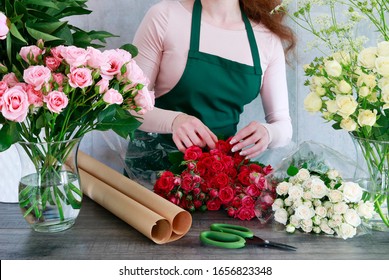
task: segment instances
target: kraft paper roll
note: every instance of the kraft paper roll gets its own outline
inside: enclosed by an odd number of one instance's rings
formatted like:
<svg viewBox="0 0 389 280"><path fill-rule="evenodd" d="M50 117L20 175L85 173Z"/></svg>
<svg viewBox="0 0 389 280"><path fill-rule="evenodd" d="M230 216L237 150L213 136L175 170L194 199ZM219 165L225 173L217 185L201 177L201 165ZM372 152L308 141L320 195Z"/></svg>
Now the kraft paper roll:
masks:
<svg viewBox="0 0 389 280"><path fill-rule="evenodd" d="M185 235L190 229L192 222L192 217L189 212L168 201L134 181L126 177L118 172L86 154L80 151L78 154L78 164L80 171L81 181L83 192L92 199L158 244L162 244L176 240Z"/></svg>

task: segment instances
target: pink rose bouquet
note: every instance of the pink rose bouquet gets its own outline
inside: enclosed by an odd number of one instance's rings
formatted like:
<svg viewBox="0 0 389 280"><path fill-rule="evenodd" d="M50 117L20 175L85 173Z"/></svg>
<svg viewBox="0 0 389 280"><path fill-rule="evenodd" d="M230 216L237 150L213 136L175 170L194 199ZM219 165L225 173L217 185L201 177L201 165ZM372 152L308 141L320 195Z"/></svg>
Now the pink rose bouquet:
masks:
<svg viewBox="0 0 389 280"><path fill-rule="evenodd" d="M154 103L154 92L147 90L147 79L139 67L134 68L135 61L130 53L122 49L100 51L92 47L84 48L62 45L50 48L45 48L43 42L39 41L37 45L22 47L17 58L25 69L22 73L12 72L4 75L0 82L0 152L5 150L15 143L19 143L18 150L28 155L29 162L33 163L34 180L22 179L32 175L22 176L19 192L19 205L23 210L25 217L34 212L34 219L41 221L48 204L56 205L62 223L66 218L65 205L71 204L73 209L79 209L81 202L77 199L83 192L71 182L66 182L64 186L46 187L47 182L59 181L68 165L68 158L74 151L83 135L93 130L105 131L111 129L124 138L131 136L140 123L131 112L138 112L137 116L153 109Z"/></svg>
<svg viewBox="0 0 389 280"><path fill-rule="evenodd" d="M228 141L219 140L215 149L209 150L204 150L196 146L189 147L183 156L183 160L180 163L181 171L175 174L171 171L164 171L157 180L154 186L154 191L158 194L175 204L190 211L201 210L210 210L215 211L224 208L229 216L243 220L250 220L255 217L258 213L262 216L272 212L271 206L275 197L274 189L269 189L264 176L268 174L273 170L271 166L249 161L245 159L237 153L231 152L231 147Z"/></svg>

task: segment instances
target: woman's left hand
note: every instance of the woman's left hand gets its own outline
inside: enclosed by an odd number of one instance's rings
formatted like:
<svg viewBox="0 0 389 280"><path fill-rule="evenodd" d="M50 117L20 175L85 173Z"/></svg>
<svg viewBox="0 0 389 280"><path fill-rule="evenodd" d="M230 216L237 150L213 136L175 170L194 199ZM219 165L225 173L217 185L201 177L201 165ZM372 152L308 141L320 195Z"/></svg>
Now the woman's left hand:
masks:
<svg viewBox="0 0 389 280"><path fill-rule="evenodd" d="M263 125L256 121L253 121L243 128L237 132L235 136L231 139L230 144L233 145L232 152L240 151L240 155L244 156L248 159L251 159L257 156L264 151L265 151L270 143L270 138L267 129Z"/></svg>

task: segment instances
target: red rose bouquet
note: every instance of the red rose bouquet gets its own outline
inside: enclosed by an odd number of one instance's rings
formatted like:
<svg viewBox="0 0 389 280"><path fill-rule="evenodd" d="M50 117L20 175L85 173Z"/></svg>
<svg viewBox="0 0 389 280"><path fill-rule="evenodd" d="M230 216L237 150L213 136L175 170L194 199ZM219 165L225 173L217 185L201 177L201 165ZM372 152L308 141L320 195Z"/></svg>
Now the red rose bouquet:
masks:
<svg viewBox="0 0 389 280"><path fill-rule="evenodd" d="M161 173L154 186L154 192L185 209L190 211L201 210L217 210L224 208L229 216L243 220L250 220L260 213L260 216L271 211L271 206L275 198L275 194L274 190L268 188L265 178L272 170L271 165L266 166L257 162L252 162L248 160L236 153L231 152L231 146L228 141L219 140L214 149L208 150L202 149L197 146L193 146L187 149L179 163L181 171L176 174L169 170Z"/></svg>

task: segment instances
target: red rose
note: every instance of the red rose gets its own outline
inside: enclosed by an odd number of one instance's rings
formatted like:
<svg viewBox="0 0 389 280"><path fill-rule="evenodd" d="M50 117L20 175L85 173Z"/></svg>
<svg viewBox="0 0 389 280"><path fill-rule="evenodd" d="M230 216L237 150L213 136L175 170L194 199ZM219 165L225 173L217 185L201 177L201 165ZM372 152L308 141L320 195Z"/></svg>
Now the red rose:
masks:
<svg viewBox="0 0 389 280"><path fill-rule="evenodd" d="M193 190L195 183L194 183L192 174L183 172L181 176L181 188L187 193Z"/></svg>
<svg viewBox="0 0 389 280"><path fill-rule="evenodd" d="M246 196L248 195L244 196L241 200L242 202L242 206L244 207L253 208L255 204L255 203L254 199L250 196Z"/></svg>
<svg viewBox="0 0 389 280"><path fill-rule="evenodd" d="M169 171L165 171L160 178L156 181L155 186L155 192L160 193L169 193L174 187L175 177L173 173Z"/></svg>
<svg viewBox="0 0 389 280"><path fill-rule="evenodd" d="M256 164L252 163L254 164L250 164L249 167L250 171L252 172L263 173L262 168L260 165Z"/></svg>
<svg viewBox="0 0 389 280"><path fill-rule="evenodd" d="M234 217L236 213L236 209L232 207L229 207L225 210L227 211L227 215L231 217Z"/></svg>
<svg viewBox="0 0 389 280"><path fill-rule="evenodd" d="M246 194L252 197L258 197L260 194L261 193L259 189L256 185L251 184L251 185L246 188L245 191Z"/></svg>
<svg viewBox="0 0 389 280"><path fill-rule="evenodd" d="M219 190L219 198L224 205L226 205L230 202L231 202L234 197L234 191L231 187L227 186L228 187L224 187Z"/></svg>
<svg viewBox="0 0 389 280"><path fill-rule="evenodd" d="M238 210L239 211L235 214L235 218L239 218L241 220L250 220L255 217L255 212L253 208L245 207L243 207Z"/></svg>
<svg viewBox="0 0 389 280"><path fill-rule="evenodd" d="M267 165L267 166L263 168L263 171L265 175L266 175L270 174L273 170L272 166L271 165Z"/></svg>
<svg viewBox="0 0 389 280"><path fill-rule="evenodd" d="M212 200L208 200L206 204L208 210L213 211L219 210L221 206L221 202L219 198L216 198Z"/></svg>
<svg viewBox="0 0 389 280"><path fill-rule="evenodd" d="M242 184L246 186L250 185L250 181L249 172L248 170L245 170L241 171L238 175L238 179Z"/></svg>
<svg viewBox="0 0 389 280"><path fill-rule="evenodd" d="M217 185L218 188L220 188L228 185L229 181L229 178L227 174L223 173L220 173L216 175L217 176L213 178L213 184Z"/></svg>
<svg viewBox="0 0 389 280"><path fill-rule="evenodd" d="M237 196L233 198L232 203L231 203L234 208L240 208L242 204L241 201L240 197Z"/></svg>
<svg viewBox="0 0 389 280"><path fill-rule="evenodd" d="M215 147L216 146L215 148L221 151L221 152L226 154L230 152L232 147L233 146L229 144L229 140L228 142L226 141L220 140L216 143Z"/></svg>
<svg viewBox="0 0 389 280"><path fill-rule="evenodd" d="M187 148L184 154L184 160L189 161L195 161L199 159L201 157L202 153L202 149L200 147L196 146L192 146L188 148Z"/></svg>
<svg viewBox="0 0 389 280"><path fill-rule="evenodd" d="M216 173L222 172L224 170L224 166L222 162L218 160L216 160L212 162L211 166L211 170Z"/></svg>

